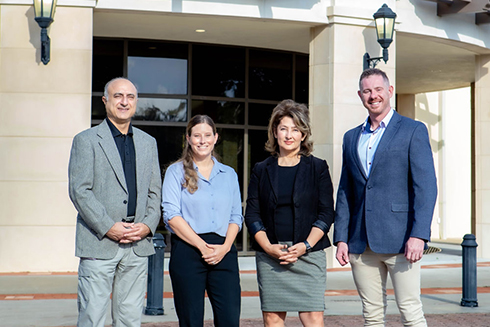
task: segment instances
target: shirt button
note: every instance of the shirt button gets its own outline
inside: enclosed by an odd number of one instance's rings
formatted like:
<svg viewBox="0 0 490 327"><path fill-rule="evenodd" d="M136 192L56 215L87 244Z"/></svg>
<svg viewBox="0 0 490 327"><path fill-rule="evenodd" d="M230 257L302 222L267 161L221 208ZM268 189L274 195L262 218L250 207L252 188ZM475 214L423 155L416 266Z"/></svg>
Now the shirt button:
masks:
<svg viewBox="0 0 490 327"><path fill-rule="evenodd" d="M128 203L127 200L124 200L123 203L126 204Z"/></svg>
<svg viewBox="0 0 490 327"><path fill-rule="evenodd" d="M371 162L370 162L367 164L371 165Z"/></svg>

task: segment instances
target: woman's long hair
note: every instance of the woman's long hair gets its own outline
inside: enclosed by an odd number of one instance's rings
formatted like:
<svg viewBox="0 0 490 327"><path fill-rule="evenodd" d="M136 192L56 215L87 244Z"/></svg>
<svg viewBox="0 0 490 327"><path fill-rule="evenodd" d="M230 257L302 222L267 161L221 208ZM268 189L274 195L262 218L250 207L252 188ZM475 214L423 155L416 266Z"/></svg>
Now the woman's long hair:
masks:
<svg viewBox="0 0 490 327"><path fill-rule="evenodd" d="M192 194L197 191L198 187L198 177L197 172L194 168L193 159L193 151L186 138L184 149L182 155L180 159L183 163L184 171L184 180L182 186L188 190L188 192ZM191 136L192 128L197 125L204 123L208 125L212 128L214 136L217 132L216 127L214 122L209 116L205 115L197 115L192 117L187 125L186 130L186 134L189 138ZM213 148L212 156L215 156L215 152Z"/></svg>

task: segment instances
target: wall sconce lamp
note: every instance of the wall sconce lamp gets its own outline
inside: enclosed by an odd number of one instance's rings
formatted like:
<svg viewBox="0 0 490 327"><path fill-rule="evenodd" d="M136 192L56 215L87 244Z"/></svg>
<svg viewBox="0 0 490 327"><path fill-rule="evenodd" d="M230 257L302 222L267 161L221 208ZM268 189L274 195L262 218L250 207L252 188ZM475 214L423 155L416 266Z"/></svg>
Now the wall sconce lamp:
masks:
<svg viewBox="0 0 490 327"><path fill-rule="evenodd" d="M386 4L383 4L381 8L373 15L375 22L377 36L377 40L383 49L383 57L370 58L369 54L365 53L363 58L363 69L373 68L382 60L386 63L388 60L388 46L392 43L393 39L395 20L397 16Z"/></svg>
<svg viewBox="0 0 490 327"><path fill-rule="evenodd" d="M45 66L50 60L50 39L47 32L47 29L53 21L57 0L34 0L35 19L38 24L41 28L41 60Z"/></svg>

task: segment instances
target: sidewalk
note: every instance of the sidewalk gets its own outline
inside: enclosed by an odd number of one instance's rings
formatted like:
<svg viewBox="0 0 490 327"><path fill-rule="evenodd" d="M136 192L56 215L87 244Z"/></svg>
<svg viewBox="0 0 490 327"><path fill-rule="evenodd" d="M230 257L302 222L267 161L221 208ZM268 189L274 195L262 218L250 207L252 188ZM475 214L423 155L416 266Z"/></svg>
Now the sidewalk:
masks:
<svg viewBox="0 0 490 327"><path fill-rule="evenodd" d="M472 308L459 306L462 295L461 245L448 244L431 244L442 249L442 252L426 255L422 261L422 299L429 326L490 326L490 259L480 259L478 263L477 281L478 291L478 307ZM0 326L75 326L77 315L76 293L77 285L77 274L0 274ZM327 271L327 283L325 319L326 326L362 326L361 303L357 294L350 270L342 268ZM242 303L241 326L262 326L261 314L256 281L254 257L240 257L239 261L241 273ZM174 308L169 277L166 273L164 279L164 316L142 316L143 325L147 327L174 327L178 326ZM401 326L400 319L392 293L389 290L387 326ZM301 326L296 314L288 314L286 326ZM211 309L207 301L205 320L212 320ZM212 326L212 321L208 321L205 326ZM110 325L109 314L106 323ZM387 289L391 289L390 283Z"/></svg>

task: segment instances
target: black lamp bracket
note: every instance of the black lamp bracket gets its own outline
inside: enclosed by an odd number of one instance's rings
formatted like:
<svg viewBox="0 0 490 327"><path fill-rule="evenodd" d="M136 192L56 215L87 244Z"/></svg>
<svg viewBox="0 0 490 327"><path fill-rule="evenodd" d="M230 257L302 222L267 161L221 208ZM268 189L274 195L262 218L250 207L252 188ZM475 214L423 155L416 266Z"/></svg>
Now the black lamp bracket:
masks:
<svg viewBox="0 0 490 327"><path fill-rule="evenodd" d="M42 28L41 31L41 60L45 66L46 65L48 64L50 60L50 39L47 32L47 28Z"/></svg>
<svg viewBox="0 0 490 327"><path fill-rule="evenodd" d="M375 68L377 64L379 64L381 61L382 60L386 63L388 60L388 50L387 48L383 48L383 56L381 57L377 57L371 58L367 52L364 54L363 59L363 70L365 70L371 68Z"/></svg>

